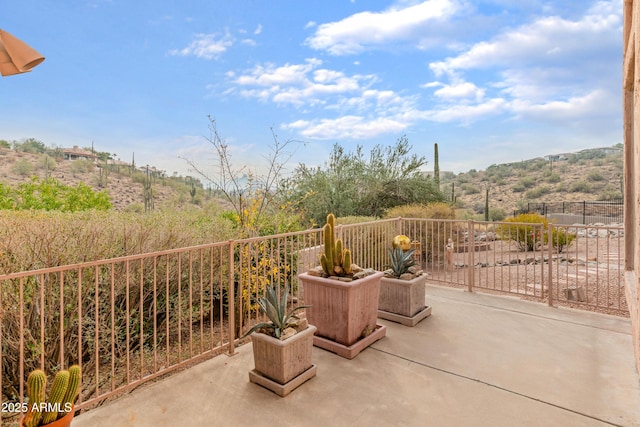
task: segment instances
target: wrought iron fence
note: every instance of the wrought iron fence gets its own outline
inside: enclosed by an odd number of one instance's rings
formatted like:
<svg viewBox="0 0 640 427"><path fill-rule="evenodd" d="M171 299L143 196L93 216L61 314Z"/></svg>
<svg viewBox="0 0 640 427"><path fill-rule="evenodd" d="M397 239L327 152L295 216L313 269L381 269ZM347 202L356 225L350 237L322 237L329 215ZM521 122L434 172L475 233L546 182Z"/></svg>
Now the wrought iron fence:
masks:
<svg viewBox="0 0 640 427"><path fill-rule="evenodd" d="M590 201L574 202L528 203L527 208L518 211L514 211L514 216L523 213L538 213L546 218L550 221L557 224L571 224L575 223L588 224L598 223L613 224L622 224L624 219L624 204L623 199L614 199L603 201Z"/></svg>
<svg viewBox="0 0 640 427"><path fill-rule="evenodd" d="M289 288L292 304L304 303L304 292L296 275L316 265L323 242L321 228L301 232L231 241L38 270L0 275L0 388L3 402L24 402L26 376L32 368L41 368L50 372L74 363L81 364L84 374L83 387L76 409L82 409L172 371L221 353L233 354L242 332L261 318L256 303L268 283ZM619 227L564 226L529 224L398 218L367 223L337 226L337 234L354 253L354 263L382 271L388 262L387 250L394 235L405 234L411 238L416 258L428 274L431 282L477 291L515 295L551 305L562 305L628 316L623 287L623 230Z"/></svg>

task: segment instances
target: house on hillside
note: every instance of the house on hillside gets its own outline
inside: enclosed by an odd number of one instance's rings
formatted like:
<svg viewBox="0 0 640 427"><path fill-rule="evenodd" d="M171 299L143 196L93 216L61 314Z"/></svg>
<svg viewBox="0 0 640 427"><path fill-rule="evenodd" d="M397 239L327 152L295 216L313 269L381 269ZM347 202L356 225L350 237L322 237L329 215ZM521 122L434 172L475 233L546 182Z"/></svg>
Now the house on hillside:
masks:
<svg viewBox="0 0 640 427"><path fill-rule="evenodd" d="M73 146L73 148L63 148L61 149L63 156L64 160L84 160L97 161L99 157L91 151L79 148L78 146Z"/></svg>
<svg viewBox="0 0 640 427"><path fill-rule="evenodd" d="M568 158L567 154L556 154L552 155L548 155L544 157L544 160L547 161L555 161L553 162L560 161L566 161L569 159Z"/></svg>

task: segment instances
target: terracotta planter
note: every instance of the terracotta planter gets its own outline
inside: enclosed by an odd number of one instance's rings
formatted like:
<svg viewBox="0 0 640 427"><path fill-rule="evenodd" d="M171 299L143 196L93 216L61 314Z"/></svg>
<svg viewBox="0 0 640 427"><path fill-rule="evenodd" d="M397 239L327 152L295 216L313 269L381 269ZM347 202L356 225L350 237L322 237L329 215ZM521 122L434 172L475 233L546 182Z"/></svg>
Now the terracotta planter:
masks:
<svg viewBox="0 0 640 427"><path fill-rule="evenodd" d="M72 410L64 416L61 418L51 423L45 425L44 427L69 427L74 416L75 412L74 408L72 408ZM24 427L24 426L23 422L24 418L24 416L20 421L19 425L20 427Z"/></svg>
<svg viewBox="0 0 640 427"><path fill-rule="evenodd" d="M381 285L378 312L378 317L404 324L409 326L413 326L423 319L431 314L431 307L425 306L425 290L426 276L424 274L411 280L406 280L384 277L381 280Z"/></svg>
<svg viewBox="0 0 640 427"><path fill-rule="evenodd" d="M306 273L299 275L304 287L304 303L312 306L306 309L307 320L318 328L313 344L348 358L354 357L365 347L386 334L385 326L377 325L377 317L380 283L383 273L377 272L366 277L349 282L313 276ZM337 349L331 343L337 343Z"/></svg>
<svg viewBox="0 0 640 427"><path fill-rule="evenodd" d="M297 387L315 375L316 369L312 362L313 337L316 330L315 326L309 325L306 329L285 340L281 340L266 334L255 332L251 335L255 368L250 374L250 381L263 386L281 396L285 396Z"/></svg>

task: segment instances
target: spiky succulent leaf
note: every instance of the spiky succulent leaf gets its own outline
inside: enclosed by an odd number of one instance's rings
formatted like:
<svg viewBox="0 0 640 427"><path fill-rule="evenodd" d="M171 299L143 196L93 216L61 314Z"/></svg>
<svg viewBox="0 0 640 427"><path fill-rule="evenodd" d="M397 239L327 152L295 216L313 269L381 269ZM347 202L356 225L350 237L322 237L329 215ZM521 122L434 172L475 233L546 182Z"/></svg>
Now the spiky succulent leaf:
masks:
<svg viewBox="0 0 640 427"><path fill-rule="evenodd" d="M287 287L284 288L279 298L277 290L273 287L268 287L265 296L258 301L258 304L270 322L263 322L253 326L248 332L244 334L242 339L259 329L268 329L273 330L275 338L280 338L283 331L294 323L294 320L299 318L294 314L301 309L311 307L307 305L296 307L287 312L287 306L289 291Z"/></svg>
<svg viewBox="0 0 640 427"><path fill-rule="evenodd" d="M414 250L412 249L405 252L400 247L396 248L389 248L388 252L390 256L391 263L389 266L393 272L394 277L399 277L403 274L407 272L410 267L416 265L413 255Z"/></svg>

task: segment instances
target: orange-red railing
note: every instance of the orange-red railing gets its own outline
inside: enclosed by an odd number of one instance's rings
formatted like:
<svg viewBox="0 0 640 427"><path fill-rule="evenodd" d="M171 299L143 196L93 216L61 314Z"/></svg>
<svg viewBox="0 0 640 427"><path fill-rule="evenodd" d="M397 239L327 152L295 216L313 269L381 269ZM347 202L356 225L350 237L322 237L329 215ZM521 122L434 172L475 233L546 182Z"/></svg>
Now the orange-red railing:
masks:
<svg viewBox="0 0 640 427"><path fill-rule="evenodd" d="M233 354L242 332L261 318L256 303L268 283L290 288L291 305L304 303L304 291L298 283L297 274L316 265L322 246L322 229L230 241L58 267L0 275L0 386L3 402L24 402L26 377L31 369L41 368L51 372L78 362L83 368L83 388L76 408L82 409L172 371L221 353ZM395 235L406 234L413 242L414 256L429 275L429 281L474 291L510 294L552 305L563 305L628 316L623 287L623 229L610 226L570 226L397 218L366 223L337 226L337 234L354 253L354 263L384 271L388 262L387 248Z"/></svg>

